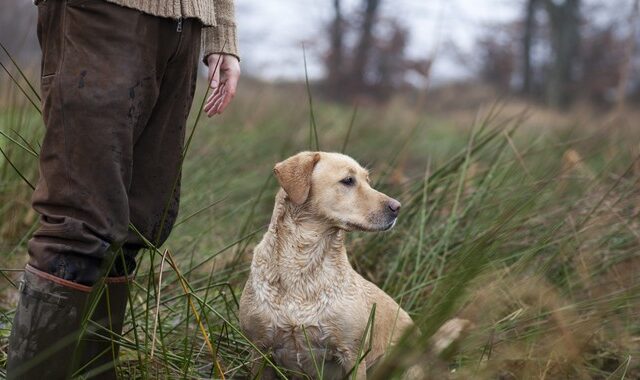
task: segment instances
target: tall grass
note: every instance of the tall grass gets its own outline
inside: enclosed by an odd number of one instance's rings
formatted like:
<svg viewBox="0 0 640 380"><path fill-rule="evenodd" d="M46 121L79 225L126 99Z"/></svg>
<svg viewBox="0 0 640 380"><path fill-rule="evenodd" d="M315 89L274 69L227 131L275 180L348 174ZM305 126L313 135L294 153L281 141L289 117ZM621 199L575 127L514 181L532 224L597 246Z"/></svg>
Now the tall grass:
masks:
<svg viewBox="0 0 640 380"><path fill-rule="evenodd" d="M628 127L581 122L541 125L524 113L509 114L496 105L478 111L477 119L460 128L443 115L428 114L399 101L383 107L349 107L315 99L311 105L304 85L280 86L245 80L231 109L221 119L201 120L184 162L181 214L170 239L163 247L151 247L141 253L121 343L120 377L128 379L169 378L234 378L248 375L251 344L238 329L238 298L246 278L253 245L259 240L269 219L277 184L270 174L274 163L300 150L321 146L324 150L345 151L372 169L378 187L404 203L399 223L390 233L349 235L348 248L355 269L390 293L415 319L422 333L409 336L379 364L374 379L399 377L403 369L416 364L424 367L425 377L490 379L559 378L630 379L640 377L639 275L640 131ZM0 251L2 273L0 299L0 364L6 363L6 340L15 308L15 285L26 258L26 242L38 219L29 206L30 189L37 179L37 154L43 131L38 111L7 76L3 77L0 114ZM445 321L457 315L475 323L461 342L440 358L430 356L426 340ZM193 126L198 109L194 108L189 126ZM17 80L20 73L6 65Z"/></svg>

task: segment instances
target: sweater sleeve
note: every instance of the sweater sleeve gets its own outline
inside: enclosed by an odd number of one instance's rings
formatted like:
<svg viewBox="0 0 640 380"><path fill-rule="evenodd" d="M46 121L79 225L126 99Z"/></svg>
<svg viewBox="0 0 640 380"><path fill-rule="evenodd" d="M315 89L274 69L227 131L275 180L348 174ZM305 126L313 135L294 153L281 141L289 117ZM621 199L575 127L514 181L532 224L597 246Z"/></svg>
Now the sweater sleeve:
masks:
<svg viewBox="0 0 640 380"><path fill-rule="evenodd" d="M204 63L207 64L207 58L210 54L219 53L230 54L236 56L239 60L238 43L236 31L235 14L234 0L215 0L214 6L215 8L216 26L203 28L201 41L202 45L202 51L204 55Z"/></svg>

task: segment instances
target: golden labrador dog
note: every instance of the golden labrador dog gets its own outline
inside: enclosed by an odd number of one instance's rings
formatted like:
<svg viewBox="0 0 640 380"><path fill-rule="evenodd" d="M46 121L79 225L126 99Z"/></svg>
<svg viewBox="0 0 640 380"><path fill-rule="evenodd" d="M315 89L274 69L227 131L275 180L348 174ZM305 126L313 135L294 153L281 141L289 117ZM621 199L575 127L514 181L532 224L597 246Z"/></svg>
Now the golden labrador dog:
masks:
<svg viewBox="0 0 640 380"><path fill-rule="evenodd" d="M275 165L274 172L281 186L276 198L270 225L262 240L255 248L249 277L241 296L239 317L241 329L263 353L269 354L276 364L289 370L287 377L293 378L304 377L319 378L319 371L324 379L342 379L351 371L356 371L357 378L366 378L366 373L413 323L410 317L390 296L356 272L349 263L344 243L345 233L349 231L386 231L394 226L401 206L400 202L372 188L367 171L351 158L338 153L302 152ZM376 305L374 322L369 342L362 343L374 303ZM277 377L271 368L265 368L261 378ZM372 348L355 369L359 356L370 344ZM260 370L260 357L256 352L254 375Z"/></svg>

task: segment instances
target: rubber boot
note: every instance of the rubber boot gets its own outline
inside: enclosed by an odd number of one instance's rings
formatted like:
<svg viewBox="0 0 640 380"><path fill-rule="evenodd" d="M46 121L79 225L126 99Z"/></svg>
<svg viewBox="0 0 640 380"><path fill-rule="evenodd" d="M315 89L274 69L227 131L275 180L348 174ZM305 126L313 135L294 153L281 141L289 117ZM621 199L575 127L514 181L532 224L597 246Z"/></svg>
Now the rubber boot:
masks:
<svg viewBox="0 0 640 380"><path fill-rule="evenodd" d="M105 286L88 324L86 333L82 336L79 350L82 358L80 372L89 379L110 380L117 380L116 366L119 350L118 341L122 331L128 297L128 287L130 282L127 277L107 277L105 281Z"/></svg>
<svg viewBox="0 0 640 380"><path fill-rule="evenodd" d="M20 298L15 315L9 342L7 372L7 379L69 379L73 372L73 357L76 350L85 309L91 293L91 287L62 279L27 265L20 286Z"/></svg>

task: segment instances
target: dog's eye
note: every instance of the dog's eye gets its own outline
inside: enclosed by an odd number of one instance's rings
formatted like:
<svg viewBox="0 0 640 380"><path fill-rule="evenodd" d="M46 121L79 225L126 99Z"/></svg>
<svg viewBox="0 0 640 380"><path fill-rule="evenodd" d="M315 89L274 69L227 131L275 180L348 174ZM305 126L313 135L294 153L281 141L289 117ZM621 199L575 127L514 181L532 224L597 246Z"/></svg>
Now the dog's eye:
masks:
<svg viewBox="0 0 640 380"><path fill-rule="evenodd" d="M349 176L339 181L344 185L348 186L352 186L355 184L355 180L353 177Z"/></svg>

